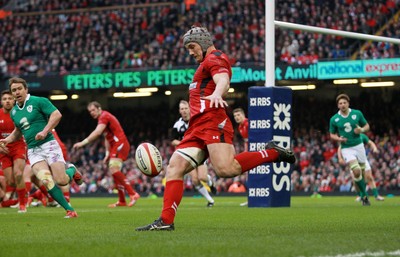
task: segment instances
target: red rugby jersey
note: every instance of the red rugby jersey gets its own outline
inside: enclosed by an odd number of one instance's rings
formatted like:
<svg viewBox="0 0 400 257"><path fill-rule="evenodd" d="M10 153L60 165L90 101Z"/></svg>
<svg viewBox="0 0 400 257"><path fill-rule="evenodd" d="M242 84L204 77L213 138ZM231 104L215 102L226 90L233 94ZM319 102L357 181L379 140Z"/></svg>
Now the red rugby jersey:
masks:
<svg viewBox="0 0 400 257"><path fill-rule="evenodd" d="M206 56L203 62L201 62L194 75L193 80L189 87L189 99L191 118L198 115L209 111L213 109L218 109L214 107L212 108L209 107L211 101L199 99L201 98L199 97L211 95L214 92L216 85L213 80L212 76L219 73L228 73L230 80L232 76L231 67L228 56L222 52L218 50L213 50L210 54Z"/></svg>

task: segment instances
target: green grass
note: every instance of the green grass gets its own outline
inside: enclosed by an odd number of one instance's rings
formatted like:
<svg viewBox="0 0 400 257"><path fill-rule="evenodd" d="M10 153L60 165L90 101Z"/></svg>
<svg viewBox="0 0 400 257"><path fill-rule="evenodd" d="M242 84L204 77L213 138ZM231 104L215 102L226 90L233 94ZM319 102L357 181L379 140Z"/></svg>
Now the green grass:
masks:
<svg viewBox="0 0 400 257"><path fill-rule="evenodd" d="M243 197L216 197L216 205L212 208L205 208L206 202L203 198L184 197L175 220L175 232L134 232L135 227L148 224L159 216L162 205L162 198L155 199L141 198L135 207L130 208L124 207L113 209L106 208L107 204L113 202L117 198L73 198L72 202L79 215L77 219L63 219L64 210L60 208L28 208L27 214L17 214L16 209L0 208L0 226L1 232L0 257L60 257L65 256L72 257L161 256L213 256L363 256L372 256L371 252L378 256L388 256L395 251L395 256L400 256L400 204L398 198L388 198L383 202L372 201L372 206L364 207L354 201L354 197L324 197L320 199L305 197L292 197L292 206L288 208L246 208L238 205L247 199Z"/></svg>

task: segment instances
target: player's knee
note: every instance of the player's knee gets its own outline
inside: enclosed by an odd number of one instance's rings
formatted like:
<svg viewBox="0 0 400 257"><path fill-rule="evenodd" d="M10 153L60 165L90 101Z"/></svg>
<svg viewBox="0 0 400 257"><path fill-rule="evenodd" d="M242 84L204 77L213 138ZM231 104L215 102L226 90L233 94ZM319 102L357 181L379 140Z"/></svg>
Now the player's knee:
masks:
<svg viewBox="0 0 400 257"><path fill-rule="evenodd" d="M48 170L39 170L36 175L37 177L43 184L46 188L48 190L52 189L55 185L55 183L52 176L50 171Z"/></svg>
<svg viewBox="0 0 400 257"><path fill-rule="evenodd" d="M198 185L200 184L200 180L197 178L192 178L192 181L193 185L197 186Z"/></svg>
<svg viewBox="0 0 400 257"><path fill-rule="evenodd" d="M215 167L214 165L214 169L216 173L219 177L226 178L227 178L233 177L238 175L240 174L236 174L234 170L227 166L223 166Z"/></svg>
<svg viewBox="0 0 400 257"><path fill-rule="evenodd" d="M7 176L5 180L7 185L14 187L16 186L14 179L8 177Z"/></svg>
<svg viewBox="0 0 400 257"><path fill-rule="evenodd" d="M108 166L110 170L120 171L122 167L122 162L117 160L110 160Z"/></svg>
<svg viewBox="0 0 400 257"><path fill-rule="evenodd" d="M352 171L356 180L358 179L362 179L359 177L363 176L361 174L361 168L359 164L357 163L359 162L355 162L355 163L350 164L350 168Z"/></svg>
<svg viewBox="0 0 400 257"><path fill-rule="evenodd" d="M54 175L53 178L54 182L58 185L60 186L64 186L68 185L70 181L70 177L68 175L64 174L60 175L62 176L58 176Z"/></svg>
<svg viewBox="0 0 400 257"><path fill-rule="evenodd" d="M20 174L16 174L15 177L16 182L17 184L21 182L23 180L23 176L20 172Z"/></svg>

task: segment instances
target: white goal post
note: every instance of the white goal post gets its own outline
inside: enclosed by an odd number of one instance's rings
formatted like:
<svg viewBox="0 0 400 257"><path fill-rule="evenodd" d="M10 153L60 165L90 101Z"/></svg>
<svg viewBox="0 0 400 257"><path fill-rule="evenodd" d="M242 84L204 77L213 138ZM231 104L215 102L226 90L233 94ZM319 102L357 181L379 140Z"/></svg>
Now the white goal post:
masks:
<svg viewBox="0 0 400 257"><path fill-rule="evenodd" d="M275 0L265 0L265 73L266 77L265 86L269 87L274 86L275 82L275 26L277 26L288 29L299 30L318 33L325 34L335 35L345 37L382 42L387 42L396 44L400 44L400 39L396 38L390 38L386 37L367 34L338 30L317 27L286 22L278 21L275 20Z"/></svg>

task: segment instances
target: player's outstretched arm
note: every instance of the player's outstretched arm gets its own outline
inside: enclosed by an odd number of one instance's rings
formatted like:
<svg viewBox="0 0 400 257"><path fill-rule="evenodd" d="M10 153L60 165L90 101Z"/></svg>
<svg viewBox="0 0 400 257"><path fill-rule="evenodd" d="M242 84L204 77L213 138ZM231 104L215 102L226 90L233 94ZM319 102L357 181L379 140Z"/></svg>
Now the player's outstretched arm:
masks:
<svg viewBox="0 0 400 257"><path fill-rule="evenodd" d="M47 124L43 129L42 131L36 134L35 139L36 140L42 140L46 138L49 133L58 125L62 117L62 115L59 110L54 110L50 115Z"/></svg>
<svg viewBox="0 0 400 257"><path fill-rule="evenodd" d="M203 99L210 100L210 108L214 107L216 108L221 107L223 108L229 105L227 103L223 98L223 97L227 92L230 86L229 77L228 73L218 73L213 76L213 79L216 85L216 87L214 91L211 95L200 98Z"/></svg>
<svg viewBox="0 0 400 257"><path fill-rule="evenodd" d="M105 124L98 124L94 131L92 131L90 135L83 140L79 142L74 144L73 147L75 149L81 148L82 147L88 144L93 141L99 137L100 137L104 130L105 130L106 126Z"/></svg>

